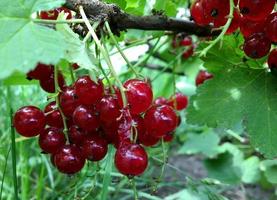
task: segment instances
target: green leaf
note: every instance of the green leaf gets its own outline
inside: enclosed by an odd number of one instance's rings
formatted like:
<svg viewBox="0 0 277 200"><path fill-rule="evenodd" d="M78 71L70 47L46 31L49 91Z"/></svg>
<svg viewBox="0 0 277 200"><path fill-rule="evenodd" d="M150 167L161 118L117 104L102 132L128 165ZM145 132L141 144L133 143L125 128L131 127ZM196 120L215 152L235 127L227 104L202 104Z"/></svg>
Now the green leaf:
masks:
<svg viewBox="0 0 277 200"><path fill-rule="evenodd" d="M36 24L32 22L31 15L35 12L41 10L48 10L55 7L60 6L64 3L64 0L50 1L52 0L30 0L26 1L16 0L11 1L9 0L0 0L0 51L0 79L7 77L16 71L24 72L25 73L34 67L38 62L42 62L46 64L55 64L63 57L64 53L65 42L60 34L54 30L47 27Z"/></svg>
<svg viewBox="0 0 277 200"><path fill-rule="evenodd" d="M261 163L261 167L260 167L262 171L264 171L265 176L270 183L277 184L277 160L266 160L262 162Z"/></svg>
<svg viewBox="0 0 277 200"><path fill-rule="evenodd" d="M259 157L253 156L244 161L243 162L241 168L242 166L242 181L249 184L251 183L255 183L260 180L261 176L259 167L260 163Z"/></svg>
<svg viewBox="0 0 277 200"><path fill-rule="evenodd" d="M26 79L26 74L17 72L14 73L10 76L7 78L3 80L4 85L29 85L38 84L38 81L34 80L30 81L31 80Z"/></svg>
<svg viewBox="0 0 277 200"><path fill-rule="evenodd" d="M105 2L109 3L113 3L117 5L122 9L125 9L126 5L127 5L126 0L105 0Z"/></svg>
<svg viewBox="0 0 277 200"><path fill-rule="evenodd" d="M275 143L277 140L277 122L277 87L277 78L272 76L271 74L263 70L254 70L243 68L234 67L230 69L223 69L215 73L213 79L206 81L203 85L198 88L198 92L191 100L192 103L188 109L188 121L189 123L206 125L214 127L220 125L230 129L238 122L243 121L250 138L251 143L267 156L272 157L276 156L277 152L277 147Z"/></svg>
<svg viewBox="0 0 277 200"><path fill-rule="evenodd" d="M155 9L158 10L162 10L166 12L164 13L168 16L175 16L177 12L177 7L175 3L171 0L157 0L154 6Z"/></svg>
<svg viewBox="0 0 277 200"><path fill-rule="evenodd" d="M57 31L63 36L65 41L67 42L66 45L65 59L72 63L76 63L83 68L90 70L96 70L96 59L94 55L94 53L92 49L94 47L89 47L88 44L79 39L79 35L73 32L71 28L70 28L68 24L57 24L56 27ZM58 20L59 19L63 19L63 16L59 16Z"/></svg>
<svg viewBox="0 0 277 200"><path fill-rule="evenodd" d="M187 140L183 146L180 149L178 153L192 154L201 153L209 157L212 157L218 154L218 146L220 139L217 134L216 134L211 130L213 129L208 129L207 131L200 134L199 135L195 134L189 134Z"/></svg>
<svg viewBox="0 0 277 200"><path fill-rule="evenodd" d="M243 160L243 155L241 151L235 146L231 144L227 143L225 143L221 148L221 154L220 154L215 158L211 159L207 159L204 163L206 168L207 168L209 177L216 179L224 183L232 184L236 184L240 183L241 179L242 172L241 171L241 164Z"/></svg>

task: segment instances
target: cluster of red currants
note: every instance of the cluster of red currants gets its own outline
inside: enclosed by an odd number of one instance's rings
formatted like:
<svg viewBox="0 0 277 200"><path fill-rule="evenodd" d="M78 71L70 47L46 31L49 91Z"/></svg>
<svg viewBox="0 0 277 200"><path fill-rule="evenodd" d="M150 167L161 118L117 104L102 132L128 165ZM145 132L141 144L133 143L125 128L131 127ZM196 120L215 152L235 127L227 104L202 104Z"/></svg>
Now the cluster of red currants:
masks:
<svg viewBox="0 0 277 200"><path fill-rule="evenodd" d="M277 12L272 12L274 8L276 1L274 0L234 0L235 8L232 21L230 26L226 33L230 34L234 32L239 29L245 39L243 47L244 52L248 57L256 59L261 58L269 54L271 48L271 44L277 42ZM191 9L191 15L195 22L199 25L207 25L212 24L216 29L226 24L229 15L230 9L230 0L196 0ZM269 56L268 63L270 68L277 68L276 61L277 63L277 51L276 49L271 52Z"/></svg>
<svg viewBox="0 0 277 200"><path fill-rule="evenodd" d="M181 93L177 93L168 99L162 98L153 99L153 94L151 86L149 82L145 80L135 79L130 79L123 84L125 96L128 103L125 107L122 95L119 89L115 86L105 88L101 78L96 82L91 79L88 75L80 76L71 86L66 86L63 81L59 82L60 88L55 101L50 102L45 106L44 112L34 106L26 106L19 109L14 115L13 122L15 128L20 135L27 137L33 137L39 135L39 145L43 152L51 155L51 160L54 166L61 172L67 174L73 174L81 170L85 164L85 160L94 161L100 161L106 156L108 149L108 144L113 144L117 150L115 156L115 165L122 174L130 176L134 176L142 174L145 170L148 164L148 156L144 146L150 147L155 145L160 141L170 142L173 138L173 133L180 123L180 118L175 112L185 109L188 103L188 98ZM41 84L41 88L51 93L55 92L54 67L42 64L38 64L36 68L27 74L28 79L39 79L40 83L47 82L47 84ZM63 80L62 73L59 72L60 79Z"/></svg>
<svg viewBox="0 0 277 200"><path fill-rule="evenodd" d="M183 59L187 59L192 56L196 47L196 45L194 44L192 39L191 36L185 36L182 34L177 34L173 39L172 43L172 47L175 49L181 48L185 48L184 49L182 56Z"/></svg>

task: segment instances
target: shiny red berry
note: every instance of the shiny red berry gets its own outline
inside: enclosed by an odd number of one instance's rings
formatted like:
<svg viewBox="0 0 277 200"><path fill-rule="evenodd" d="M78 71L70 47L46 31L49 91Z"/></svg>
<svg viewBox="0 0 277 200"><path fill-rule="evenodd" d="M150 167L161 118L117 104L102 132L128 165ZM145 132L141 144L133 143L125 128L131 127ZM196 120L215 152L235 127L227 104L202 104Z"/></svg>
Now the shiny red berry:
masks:
<svg viewBox="0 0 277 200"><path fill-rule="evenodd" d="M106 156L108 148L108 144L106 140L103 138L97 135L92 135L94 136L87 137L83 143L82 146L82 151L85 158L91 161L99 161L103 159Z"/></svg>
<svg viewBox="0 0 277 200"><path fill-rule="evenodd" d="M151 86L146 82L142 80L136 79L130 79L124 83L124 87L126 88L126 94L128 103L130 108L130 112L135 115L139 114L146 111L148 109L152 102L153 98L153 94ZM117 95L119 100L120 106L123 106L122 98L120 93L121 92L117 91Z"/></svg>
<svg viewBox="0 0 277 200"><path fill-rule="evenodd" d="M265 22L264 20L260 21L252 21L242 17L240 20L240 31L243 35L246 38L250 36L255 33L262 32L264 31Z"/></svg>
<svg viewBox="0 0 277 200"><path fill-rule="evenodd" d="M245 53L248 57L256 59L261 58L265 56L269 53L271 47L271 43L268 37L263 33L256 33L246 38L244 44L243 49Z"/></svg>
<svg viewBox="0 0 277 200"><path fill-rule="evenodd" d="M91 108L90 108L86 106L80 105L75 110L73 114L73 120L76 125L85 131L94 131L100 127L100 122L98 114Z"/></svg>
<svg viewBox="0 0 277 200"><path fill-rule="evenodd" d="M199 26L203 26L210 25L208 24L212 22L211 21L207 19L207 18L204 14L204 10L205 8L203 6L203 1L201 0L196 0L193 5L192 5L190 10L191 14L192 17L196 24L201 25Z"/></svg>
<svg viewBox="0 0 277 200"><path fill-rule="evenodd" d="M140 175L146 170L148 163L148 157L146 152L143 147L137 144L129 144L127 145L123 145L118 148L115 155L115 165L119 172L125 175L130 176L136 176Z"/></svg>
<svg viewBox="0 0 277 200"><path fill-rule="evenodd" d="M43 132L40 133L39 138L39 145L40 147L43 151L44 152L52 154L56 153L57 150L66 143L66 139L64 134L61 129L56 128L52 127L48 127L50 128L46 128Z"/></svg>
<svg viewBox="0 0 277 200"><path fill-rule="evenodd" d="M51 65L48 65L40 63L38 63L35 69L32 70L27 73L27 77L29 80L34 79L38 80L45 79L45 77L50 77L53 72L53 67L55 66Z"/></svg>
<svg viewBox="0 0 277 200"><path fill-rule="evenodd" d="M46 124L52 127L63 128L63 120L61 114L56 105L56 103L55 101L51 101L45 108L44 111L46 120Z"/></svg>
<svg viewBox="0 0 277 200"><path fill-rule="evenodd" d="M98 110L100 115L100 119L101 121L106 123L110 123L116 120L120 115L121 114L120 109L117 98L115 96L109 95L105 95L100 101L97 106L97 110Z"/></svg>
<svg viewBox="0 0 277 200"><path fill-rule="evenodd" d="M277 12L275 12L271 14L267 17L267 19L265 23L265 30L267 35L272 42L277 42Z"/></svg>
<svg viewBox="0 0 277 200"><path fill-rule="evenodd" d="M192 44L192 38L189 36L186 37L182 40L180 42L180 46L191 46Z"/></svg>
<svg viewBox="0 0 277 200"><path fill-rule="evenodd" d="M183 95L185 94L180 93L176 93L174 96L170 97L170 99L168 103L168 105L175 109L179 111L184 109L186 108L188 104L188 100L187 96Z"/></svg>
<svg viewBox="0 0 277 200"><path fill-rule="evenodd" d="M202 84L207 80L213 78L213 75L207 72L208 71L200 70L196 78L196 82L195 80L196 86L198 86Z"/></svg>
<svg viewBox="0 0 277 200"><path fill-rule="evenodd" d="M97 83L92 80L91 79L89 76L85 76L78 78L78 79L75 83L74 87L77 95L81 104L88 105L92 105L98 102L103 97L104 93L104 87L102 81L99 79Z"/></svg>
<svg viewBox="0 0 277 200"><path fill-rule="evenodd" d="M118 131L119 127L119 122L117 121L113 121L113 122L105 124L106 123L102 123L102 127L104 134L105 138L108 142L113 144L116 148L118 147L120 142L119 141Z"/></svg>
<svg viewBox="0 0 277 200"><path fill-rule="evenodd" d="M73 126L70 126L68 133L69 140L71 144L81 145L83 143L87 136L87 133L75 125L71 125Z"/></svg>
<svg viewBox="0 0 277 200"><path fill-rule="evenodd" d="M73 145L64 145L55 153L54 160L56 167L60 172L67 174L73 174L79 172L83 167L85 163L85 159L82 154L81 150L77 147Z"/></svg>
<svg viewBox="0 0 277 200"><path fill-rule="evenodd" d="M270 54L269 53L268 61L268 65L270 69L277 69L277 49L273 49L275 50L272 50Z"/></svg>
<svg viewBox="0 0 277 200"><path fill-rule="evenodd" d="M61 108L63 112L66 117L71 118L77 106L78 107L80 105L76 94L74 89L71 87L66 87L60 92L59 96L59 100Z"/></svg>
<svg viewBox="0 0 277 200"><path fill-rule="evenodd" d="M54 93L55 91L55 84L54 69L53 70L53 71L48 77L46 76L43 78L39 80L40 85L43 90L49 93ZM63 76L59 71L58 76L58 84L61 89L63 89L65 85L65 81Z"/></svg>
<svg viewBox="0 0 277 200"><path fill-rule="evenodd" d="M270 14L273 9L275 4L275 0L240 0L239 3L239 7L240 11L243 16L244 17L250 20L256 21L260 21L264 19Z"/></svg>
<svg viewBox="0 0 277 200"><path fill-rule="evenodd" d="M146 131L154 137L162 137L169 132L170 132L174 131L177 126L178 121L177 116L175 112L172 107L165 105L161 105L163 106L152 106L146 113L144 117L144 121L146 129Z"/></svg>
<svg viewBox="0 0 277 200"><path fill-rule="evenodd" d="M40 17L41 19L50 20L55 20L57 19L59 14L62 12L65 12L63 13L68 14L66 18L66 19L70 19L72 18L72 14L70 10L64 7L59 7L61 8L57 8L53 10L45 11L41 11L40 13Z"/></svg>
<svg viewBox="0 0 277 200"><path fill-rule="evenodd" d="M33 106L27 106L20 108L15 114L13 120L13 124L17 132L21 135L27 137L31 137L35 136L39 134L43 131L46 124L45 119L44 113L38 108Z"/></svg>
<svg viewBox="0 0 277 200"><path fill-rule="evenodd" d="M162 97L159 97L155 99L153 103L155 105L167 105L168 104L168 100L166 98Z"/></svg>
<svg viewBox="0 0 277 200"><path fill-rule="evenodd" d="M183 59L187 59L191 57L193 55L194 51L194 47L192 46L190 46L182 55Z"/></svg>

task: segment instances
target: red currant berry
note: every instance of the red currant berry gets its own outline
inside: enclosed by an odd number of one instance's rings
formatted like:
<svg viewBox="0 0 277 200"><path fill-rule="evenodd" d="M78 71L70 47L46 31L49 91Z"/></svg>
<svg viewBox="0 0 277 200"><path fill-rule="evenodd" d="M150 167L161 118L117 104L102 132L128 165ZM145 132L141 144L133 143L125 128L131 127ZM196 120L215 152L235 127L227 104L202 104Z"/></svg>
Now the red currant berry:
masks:
<svg viewBox="0 0 277 200"><path fill-rule="evenodd" d="M135 115L139 114L146 111L148 109L152 102L153 98L153 93L150 85L146 82L141 80L135 79L130 79L124 83L124 87L126 88L126 94L129 106L130 106L130 112ZM123 106L122 98L120 93L121 92L117 91L117 94L120 106Z"/></svg>
<svg viewBox="0 0 277 200"><path fill-rule="evenodd" d="M70 87L67 87L63 89L64 90L60 92L59 96L59 100L61 108L63 112L66 117L71 118L77 106L79 106L79 102L76 94L74 89Z"/></svg>
<svg viewBox="0 0 277 200"><path fill-rule="evenodd" d="M277 42L277 12L275 12L273 13L267 17L267 19L265 23L265 30L267 35L272 42Z"/></svg>
<svg viewBox="0 0 277 200"><path fill-rule="evenodd" d="M140 175L146 170L148 163L148 157L146 152L143 147L137 144L129 144L127 145L123 145L118 148L115 155L115 165L119 172L125 175L130 176L136 176Z"/></svg>
<svg viewBox="0 0 277 200"><path fill-rule="evenodd" d="M71 125L73 126L70 126L68 134L69 140L71 144L81 145L86 138L87 137L87 133L75 125Z"/></svg>
<svg viewBox="0 0 277 200"><path fill-rule="evenodd" d="M111 95L108 95L103 97L97 106L97 108L100 114L100 119L101 121L107 123L105 124L110 123L117 120L116 119L121 115L120 109L117 98Z"/></svg>
<svg viewBox="0 0 277 200"><path fill-rule="evenodd" d="M56 103L55 101L51 101L45 108L44 111L46 120L46 124L52 127L61 128L63 128L63 120L60 112L57 108Z"/></svg>
<svg viewBox="0 0 277 200"><path fill-rule="evenodd" d="M43 131L46 124L45 119L44 113L38 108L33 106L27 106L20 108L15 114L13 120L13 124L17 132L21 135L27 137L32 137L37 135Z"/></svg>
<svg viewBox="0 0 277 200"><path fill-rule="evenodd" d="M163 138L164 142L172 142L174 138L174 134L172 133L167 133Z"/></svg>
<svg viewBox="0 0 277 200"><path fill-rule="evenodd" d="M277 69L277 49L273 49L275 50L272 50L268 58L268 65L270 69Z"/></svg>
<svg viewBox="0 0 277 200"><path fill-rule="evenodd" d="M175 95L171 97L168 103L168 105L175 109L179 111L184 109L186 108L188 104L188 100L187 96L183 95L185 94L180 93L176 93Z"/></svg>
<svg viewBox="0 0 277 200"><path fill-rule="evenodd" d="M91 161L99 161L103 159L106 156L108 148L108 144L106 140L103 138L97 135L92 135L94 136L87 137L82 146L82 150L83 154L86 158L87 159Z"/></svg>
<svg viewBox="0 0 277 200"><path fill-rule="evenodd" d="M54 162L58 170L63 173L68 174L73 174L79 172L83 167L85 163L85 159L82 154L80 149L78 147L71 145L64 145L57 151L54 157Z"/></svg>
<svg viewBox="0 0 277 200"><path fill-rule="evenodd" d="M100 126L100 122L99 117L95 112L94 110L88 107L81 105L75 109L75 110L73 114L73 120L76 125L85 131L93 131L97 130Z"/></svg>
<svg viewBox="0 0 277 200"><path fill-rule="evenodd" d="M250 57L255 59L264 57L265 56L269 53L271 47L271 43L270 41L264 33L256 33L245 39L245 43L244 44L243 49L246 55Z"/></svg>
<svg viewBox="0 0 277 200"><path fill-rule="evenodd" d="M41 11L40 13L40 17L41 19L50 20L55 20L59 17L58 16L62 11L66 14L68 14L66 18L67 19L72 19L72 14L70 10L64 7L59 7L61 8L57 8L53 10L45 11Z"/></svg>
<svg viewBox="0 0 277 200"><path fill-rule="evenodd" d="M208 71L200 70L196 78L196 86L198 86L202 84L207 80L213 78L213 75L207 72Z"/></svg>
<svg viewBox="0 0 277 200"><path fill-rule="evenodd" d="M53 72L53 67L55 66L51 65L47 65L40 63L38 63L35 69L32 70L27 73L27 79L31 80L33 79L40 80L45 78L46 77L50 77Z"/></svg>
<svg viewBox="0 0 277 200"><path fill-rule="evenodd" d="M187 59L193 55L194 51L194 47L192 46L190 46L182 55L183 59Z"/></svg>
<svg viewBox="0 0 277 200"><path fill-rule="evenodd" d="M199 0L195 1L193 5L192 5L190 10L191 14L192 17L196 24L200 25L201 26L205 26L210 24L208 23L211 23L204 14L204 10L205 8L203 6L203 2L202 0Z"/></svg>
<svg viewBox="0 0 277 200"><path fill-rule="evenodd" d="M53 69L53 73L49 74L51 75L47 77L46 76L42 79L38 80L40 81L40 85L43 90L49 93L54 93L55 91L55 82L54 75L54 71ZM65 85L65 81L63 76L59 71L58 76L58 81L59 87L63 89Z"/></svg>
<svg viewBox="0 0 277 200"><path fill-rule="evenodd" d="M182 40L180 42L180 46L191 46L192 44L192 38L189 36L186 37Z"/></svg>
<svg viewBox="0 0 277 200"><path fill-rule="evenodd" d="M82 76L84 77L80 77L75 83L75 87L76 93L78 97L81 104L88 105L92 105L96 103L103 97L104 93L104 88L103 84L101 80L98 80L98 83L95 82L91 80L89 76Z"/></svg>
<svg viewBox="0 0 277 200"><path fill-rule="evenodd" d="M118 121L114 121L111 123L107 123L109 124L102 123L102 126L104 133L105 138L108 142L113 144L116 148L118 147L120 142L119 141L118 131L119 127L119 123Z"/></svg>
<svg viewBox="0 0 277 200"><path fill-rule="evenodd" d="M39 145L42 150L47 153L54 154L61 146L65 145L66 141L65 135L64 134L61 129L60 129L52 127L45 129L44 131L40 133L39 138Z"/></svg>
<svg viewBox="0 0 277 200"><path fill-rule="evenodd" d="M160 138L156 137L153 136L153 135L146 131L142 132L139 132L138 137L138 143L139 143L145 146L150 147L154 146L159 142Z"/></svg>
<svg viewBox="0 0 277 200"><path fill-rule="evenodd" d="M166 105L161 105L163 106L152 106L146 113L144 117L144 121L146 129L146 131L154 137L158 137L158 138L162 137L169 132L170 132L174 131L177 126L177 116L175 112L171 107Z"/></svg>
<svg viewBox="0 0 277 200"><path fill-rule="evenodd" d="M168 104L168 100L165 98L163 97L159 97L155 99L153 104L156 105L167 105Z"/></svg>
<svg viewBox="0 0 277 200"><path fill-rule="evenodd" d="M240 20L240 31L243 35L246 38L250 36L255 33L262 32L263 32L265 24L264 20L260 21L252 21L242 17Z"/></svg>
<svg viewBox="0 0 277 200"><path fill-rule="evenodd" d="M243 16L244 17L250 20L256 21L260 21L264 19L270 14L273 9L275 4L275 0L240 0L239 3L239 7L240 11Z"/></svg>

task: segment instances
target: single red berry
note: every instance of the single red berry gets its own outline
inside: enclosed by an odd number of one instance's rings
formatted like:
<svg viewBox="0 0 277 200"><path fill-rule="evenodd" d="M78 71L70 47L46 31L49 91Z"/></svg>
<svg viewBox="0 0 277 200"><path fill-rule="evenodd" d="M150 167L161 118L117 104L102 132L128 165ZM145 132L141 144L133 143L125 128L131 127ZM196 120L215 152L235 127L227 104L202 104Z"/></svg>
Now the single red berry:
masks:
<svg viewBox="0 0 277 200"><path fill-rule="evenodd" d="M91 161L99 161L103 159L106 156L108 148L108 144L106 140L103 138L97 135L92 135L94 136L87 137L84 142L82 146L82 150L83 154L86 158L87 159Z"/></svg>
<svg viewBox="0 0 277 200"><path fill-rule="evenodd" d="M70 87L65 87L59 94L59 100L61 108L63 112L66 117L71 118L73 114L74 110L75 112L76 107L80 105L76 94L74 89Z"/></svg>
<svg viewBox="0 0 277 200"><path fill-rule="evenodd" d="M277 49L273 49L275 50L272 50L268 58L268 65L270 69L277 69Z"/></svg>
<svg viewBox="0 0 277 200"><path fill-rule="evenodd" d="M186 37L182 40L180 42L180 46L191 46L193 41L192 42L192 38L189 36Z"/></svg>
<svg viewBox="0 0 277 200"><path fill-rule="evenodd" d="M250 36L255 33L262 32L264 31L265 22L264 20L260 21L253 21L249 20L246 18L242 17L240 20L240 31L243 35L246 38Z"/></svg>
<svg viewBox="0 0 277 200"><path fill-rule="evenodd" d="M45 108L44 111L46 120L46 124L52 127L61 128L63 128L63 120L61 114L56 105L56 103L55 101L51 101Z"/></svg>
<svg viewBox="0 0 277 200"><path fill-rule="evenodd" d="M73 69L76 70L80 68L80 67L77 63L73 63L72 66Z"/></svg>
<svg viewBox="0 0 277 200"><path fill-rule="evenodd" d="M174 138L174 134L172 133L167 133L163 138L164 142L172 142Z"/></svg>
<svg viewBox="0 0 277 200"><path fill-rule="evenodd" d="M207 72L208 71L200 70L196 78L196 86L198 86L202 84L207 80L213 78L213 75Z"/></svg>
<svg viewBox="0 0 277 200"><path fill-rule="evenodd" d="M146 111L148 109L152 102L153 98L153 93L150 85L146 82L141 80L135 79L130 79L124 83L124 87L126 88L126 94L128 103L130 108L130 112L134 115L136 115ZM119 91L117 91L117 94L120 106L122 107L123 105L122 99L121 95Z"/></svg>
<svg viewBox="0 0 277 200"><path fill-rule="evenodd" d="M81 104L88 105L92 105L98 102L103 97L104 93L104 87L102 82L103 81L99 79L97 83L93 81L92 81L90 77L86 75L87 76L80 77L75 83L74 87L77 95Z"/></svg>
<svg viewBox="0 0 277 200"><path fill-rule="evenodd" d="M98 110L100 115L100 120L106 123L110 123L116 120L120 115L121 114L120 109L117 98L115 96L109 95L107 95L103 97L98 104L97 107Z"/></svg>
<svg viewBox="0 0 277 200"><path fill-rule="evenodd" d="M265 31L267 35L272 42L277 42L277 12L275 12L271 14L267 17L267 19L265 23Z"/></svg>
<svg viewBox="0 0 277 200"><path fill-rule="evenodd" d="M168 104L168 100L166 98L162 97L159 97L155 99L153 103L155 105L167 105Z"/></svg>
<svg viewBox="0 0 277 200"><path fill-rule="evenodd" d="M239 7L240 11L243 16L244 17L250 20L256 21L260 21L264 19L271 13L273 9L275 4L275 0L240 0L239 3Z"/></svg>
<svg viewBox="0 0 277 200"><path fill-rule="evenodd" d="M146 152L143 147L137 144L129 144L127 145L123 145L118 148L115 155L115 165L119 172L125 175L130 176L136 176L140 175L146 170L148 163L148 157Z"/></svg>
<svg viewBox="0 0 277 200"><path fill-rule="evenodd" d="M211 24L211 21L207 19L207 18L204 14L204 10L205 8L203 6L203 2L202 0L198 0L196 1L195 1L193 5L192 5L190 10L191 14L192 17L196 24L201 25L199 26L204 26L209 25L210 22Z"/></svg>
<svg viewBox="0 0 277 200"><path fill-rule="evenodd" d="M213 22L214 26L215 27L219 27L225 25L228 19L227 20L228 13L229 15L230 7L229 0L202 0L202 2L204 10L204 14L209 21Z"/></svg>
<svg viewBox="0 0 277 200"><path fill-rule="evenodd" d="M185 94L180 93L176 93L175 95L170 97L170 99L168 103L168 105L175 109L179 111L184 109L186 108L188 104L188 100L187 96L183 95Z"/></svg>
<svg viewBox="0 0 277 200"><path fill-rule="evenodd" d="M268 37L263 33L256 33L246 38L244 44L243 49L246 55L250 57L255 59L264 57L265 56L269 53L271 47L271 43Z"/></svg>
<svg viewBox="0 0 277 200"><path fill-rule="evenodd" d="M67 19L72 19L72 14L70 10L64 7L59 7L61 8L57 8L53 10L45 11L41 11L40 13L40 17L41 19L50 20L55 20L57 19L59 14L62 12L65 12L63 13L68 14L66 18Z"/></svg>
<svg viewBox="0 0 277 200"><path fill-rule="evenodd" d="M13 124L17 132L21 135L27 137L31 137L35 136L39 134L43 131L46 124L45 119L44 113L38 108L33 106L27 106L20 108L15 114L13 120Z"/></svg>
<svg viewBox="0 0 277 200"><path fill-rule="evenodd" d="M183 59L187 59L193 55L194 51L194 47L192 46L190 46L182 55Z"/></svg>
<svg viewBox="0 0 277 200"><path fill-rule="evenodd" d="M56 152L54 158L54 162L58 170L63 173L68 174L73 174L79 172L83 167L85 163L85 159L82 154L81 150L77 147L73 145L64 145Z"/></svg>
<svg viewBox="0 0 277 200"><path fill-rule="evenodd" d="M31 80L34 79L38 80L45 79L45 77L50 77L53 72L53 70L54 66L52 65L47 65L40 63L38 63L35 69L32 70L27 73L27 79Z"/></svg>
<svg viewBox="0 0 277 200"><path fill-rule="evenodd" d="M158 137L158 138L162 137L169 132L170 132L174 131L177 126L178 121L177 116L175 112L171 107L166 105L161 105L163 106L152 106L146 113L144 117L144 124L145 122L146 131L154 137Z"/></svg>
<svg viewBox="0 0 277 200"><path fill-rule="evenodd" d="M39 80L40 85L43 90L49 93L54 93L55 91L55 83L54 70L53 68L53 72L47 77L46 76L42 79ZM63 76L60 71L58 74L58 84L61 89L63 89L65 85L65 81Z"/></svg>
<svg viewBox="0 0 277 200"><path fill-rule="evenodd" d="M40 133L39 138L39 145L42 150L47 153L54 154L55 154L58 149L66 143L66 139L64 134L61 129L56 128L52 127L48 127L50 128L46 128L43 132Z"/></svg>
<svg viewBox="0 0 277 200"><path fill-rule="evenodd" d="M73 114L73 120L76 125L85 131L92 131L97 130L100 126L100 122L98 114L92 109L88 107L81 105L75 109L75 110Z"/></svg>
<svg viewBox="0 0 277 200"><path fill-rule="evenodd" d="M71 125L73 126L70 126L68 133L69 140L71 144L81 145L83 143L87 136L87 133L75 125Z"/></svg>
<svg viewBox="0 0 277 200"><path fill-rule="evenodd" d="M119 127L119 123L118 121L114 121L110 123L108 123L106 124L102 122L102 127L105 138L108 142L113 144L116 148L118 147L120 142L119 141L118 131Z"/></svg>

